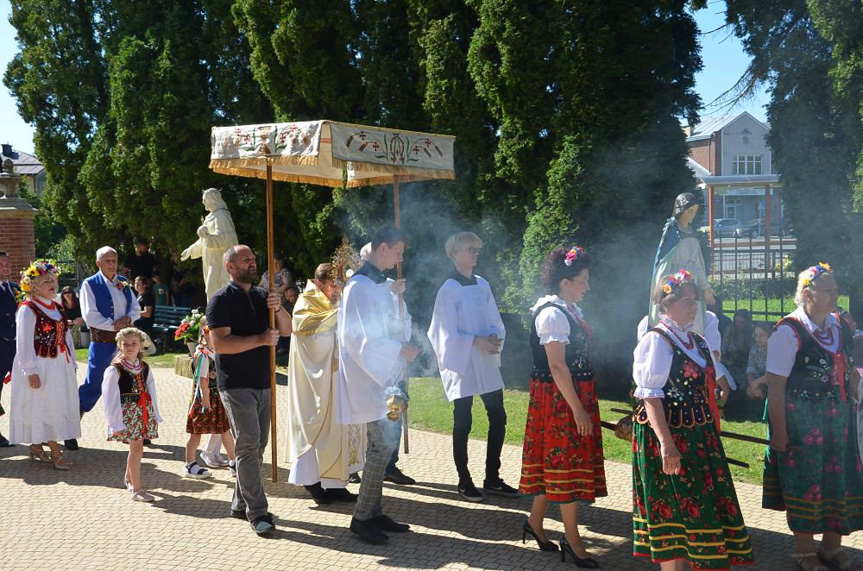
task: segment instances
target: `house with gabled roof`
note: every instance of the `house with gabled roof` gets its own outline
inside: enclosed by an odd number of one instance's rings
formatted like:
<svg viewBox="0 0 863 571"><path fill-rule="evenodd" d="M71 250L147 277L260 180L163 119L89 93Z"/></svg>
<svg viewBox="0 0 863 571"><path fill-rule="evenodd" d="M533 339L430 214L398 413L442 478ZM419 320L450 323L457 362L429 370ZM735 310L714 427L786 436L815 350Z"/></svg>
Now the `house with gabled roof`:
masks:
<svg viewBox="0 0 863 571"><path fill-rule="evenodd" d="M784 210L781 198L781 186L778 173L773 171L772 152L766 140L770 127L745 111L738 114L706 119L694 126L684 127L689 153L687 163L704 192L711 243L713 242L714 220L721 218L735 219L743 223L758 221L759 234L771 234L784 227Z"/></svg>
<svg viewBox="0 0 863 571"><path fill-rule="evenodd" d="M44 191L46 183L46 170L42 164L36 156L25 152L13 149L11 144L5 143L0 146L0 163L7 159L11 159L16 173L23 177L29 191L41 197Z"/></svg>

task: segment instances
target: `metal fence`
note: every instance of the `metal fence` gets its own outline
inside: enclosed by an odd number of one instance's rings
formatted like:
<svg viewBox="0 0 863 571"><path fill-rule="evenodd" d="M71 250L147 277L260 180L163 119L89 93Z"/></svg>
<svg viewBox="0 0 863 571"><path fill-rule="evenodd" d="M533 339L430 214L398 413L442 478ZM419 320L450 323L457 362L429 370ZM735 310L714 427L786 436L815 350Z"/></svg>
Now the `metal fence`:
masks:
<svg viewBox="0 0 863 571"><path fill-rule="evenodd" d="M714 289L723 302L723 310L729 314L741 308L748 309L755 320L776 321L794 309L793 298L795 283L795 276L791 268L791 258L796 248L796 239L792 237L778 238L772 236L768 242L762 237L732 237L716 239L709 256L709 276Z"/></svg>

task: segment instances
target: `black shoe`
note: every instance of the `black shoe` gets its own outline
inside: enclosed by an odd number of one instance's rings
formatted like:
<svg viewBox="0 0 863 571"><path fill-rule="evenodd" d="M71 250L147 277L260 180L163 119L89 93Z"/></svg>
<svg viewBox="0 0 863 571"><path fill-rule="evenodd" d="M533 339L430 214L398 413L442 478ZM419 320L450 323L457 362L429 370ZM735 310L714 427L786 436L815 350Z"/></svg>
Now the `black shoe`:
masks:
<svg viewBox="0 0 863 571"><path fill-rule="evenodd" d="M1 434L0 435L0 447L9 447L14 446L9 442L10 441L6 438ZM3 381L1 380L0 380L1 383Z"/></svg>
<svg viewBox="0 0 863 571"><path fill-rule="evenodd" d="M588 569L596 569L600 567L599 563L595 560L589 557L583 559L578 557L574 552L564 536L560 541L561 555L561 561L565 562L567 553L574 559L576 567Z"/></svg>
<svg viewBox="0 0 863 571"><path fill-rule="evenodd" d="M151 446L152 443L150 439L145 439L147 438L143 439L143 445L146 446Z"/></svg>
<svg viewBox="0 0 863 571"><path fill-rule="evenodd" d="M379 545L388 542L388 536L379 529L372 520L359 520L352 518L349 529L353 533L358 535L360 540L368 544Z"/></svg>
<svg viewBox="0 0 863 571"><path fill-rule="evenodd" d="M526 518L523 524L523 545L526 541L527 534L528 535L532 536L536 541L541 551L546 551L550 552L558 550L558 546L552 541L541 541L536 533L531 526L527 518Z"/></svg>
<svg viewBox="0 0 863 571"><path fill-rule="evenodd" d="M79 450L79 445L77 439L72 439L68 440L65 440L64 443L66 449L72 451Z"/></svg>
<svg viewBox="0 0 863 571"><path fill-rule="evenodd" d="M382 515L374 517L371 520L376 526L379 529L386 532L397 533L404 533L410 531L410 525L396 522L387 516L382 514Z"/></svg>
<svg viewBox="0 0 863 571"><path fill-rule="evenodd" d="M327 497L330 501L341 502L351 502L355 503L357 501L358 495L350 492L344 488L336 488L324 490Z"/></svg>
<svg viewBox="0 0 863 571"><path fill-rule="evenodd" d="M483 486L483 489L487 494L511 498L515 498L519 497L518 491L500 480L498 482L493 484L486 481Z"/></svg>
<svg viewBox="0 0 863 571"><path fill-rule="evenodd" d="M315 502L319 505L329 504L332 501L326 490L324 490L319 482L313 485L309 485L303 486L311 495Z"/></svg>
<svg viewBox="0 0 863 571"><path fill-rule="evenodd" d="M458 484L458 493L464 500L477 503L485 500L485 496L477 489L473 483L469 481L465 484Z"/></svg>
<svg viewBox="0 0 863 571"><path fill-rule="evenodd" d="M245 509L239 510L230 509L230 517L238 519L247 520L246 510Z"/></svg>
<svg viewBox="0 0 863 571"><path fill-rule="evenodd" d="M403 485L408 485L415 484L416 480L408 476L403 473L396 467L392 472L385 474L384 481L392 482L393 483Z"/></svg>
<svg viewBox="0 0 863 571"><path fill-rule="evenodd" d="M358 472L357 472L350 474L348 481L350 483L358 484L362 481L360 476Z"/></svg>
<svg viewBox="0 0 863 571"><path fill-rule="evenodd" d="M269 514L257 517L249 523L257 535L261 536L266 535L275 530L275 527Z"/></svg>

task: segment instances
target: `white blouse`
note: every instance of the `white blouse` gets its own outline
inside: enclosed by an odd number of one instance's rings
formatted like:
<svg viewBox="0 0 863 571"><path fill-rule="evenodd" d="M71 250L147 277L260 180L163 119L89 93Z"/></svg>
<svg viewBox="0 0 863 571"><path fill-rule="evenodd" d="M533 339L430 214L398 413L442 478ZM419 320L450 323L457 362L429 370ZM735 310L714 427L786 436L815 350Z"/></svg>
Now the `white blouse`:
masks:
<svg viewBox="0 0 863 571"><path fill-rule="evenodd" d="M126 426L123 419L123 414L119 384L119 373L112 363L105 369L102 385L102 395L103 405L108 426L109 436L115 432L125 430ZM147 391L150 395L155 419L158 424L162 422L157 400L152 368L150 366L146 383Z"/></svg>
<svg viewBox="0 0 863 571"><path fill-rule="evenodd" d="M643 336L634 350L633 377L636 384L635 397L640 399L651 398L664 398L663 388L667 381L670 373L674 355L671 345L659 333L649 332ZM676 337L672 329L679 335L685 338L687 334L673 321L669 320L671 327L666 326L664 322L660 322L656 327L667 332L674 343L678 347L690 358L703 368L707 364L695 343L690 349L682 345ZM715 360L711 353L711 360L715 367Z"/></svg>
<svg viewBox="0 0 863 571"><path fill-rule="evenodd" d="M570 328L569 321L563 312L567 313L576 320L583 320L583 313L577 304L573 304L571 312L566 301L556 295L548 295L539 299L529 311L534 312L540 307L552 302L557 307L548 307L542 310L535 318L535 327L540 340L540 344L544 345L550 342L569 343Z"/></svg>
<svg viewBox="0 0 863 571"><path fill-rule="evenodd" d="M778 376L787 378L790 374L794 364L800 341L796 332L790 325L784 324L779 326L769 338L766 363L766 371ZM827 316L823 329L819 327L811 320L802 307L799 307L787 317L795 318L802 323L821 347L831 353L838 351L841 338L841 328L835 315L831 314ZM818 338L819 334L827 337L830 343L826 344ZM826 335L829 331L833 335Z"/></svg>

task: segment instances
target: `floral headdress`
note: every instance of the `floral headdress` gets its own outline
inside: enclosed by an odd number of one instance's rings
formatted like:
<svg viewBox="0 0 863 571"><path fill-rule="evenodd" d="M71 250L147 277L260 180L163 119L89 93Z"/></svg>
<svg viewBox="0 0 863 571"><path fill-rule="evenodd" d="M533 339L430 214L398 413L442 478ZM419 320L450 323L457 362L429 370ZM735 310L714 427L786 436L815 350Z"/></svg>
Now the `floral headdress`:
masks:
<svg viewBox="0 0 863 571"><path fill-rule="evenodd" d="M803 272L802 282L805 287L809 287L819 277L824 274L832 275L833 271L831 265L821 262L816 265L809 268Z"/></svg>
<svg viewBox="0 0 863 571"><path fill-rule="evenodd" d="M127 327L118 331L115 336L115 340L119 348L119 345L122 339L127 336L134 335L140 339L142 346L142 352L146 355L153 355L156 351L155 345L147 333L135 327Z"/></svg>
<svg viewBox="0 0 863 571"><path fill-rule="evenodd" d="M577 260L585 254L585 252L583 248L579 246L574 246L566 253L565 257L564 262L567 267L571 266L573 262Z"/></svg>
<svg viewBox="0 0 863 571"><path fill-rule="evenodd" d="M665 295L671 295L677 292L681 285L693 282L693 278L690 272L684 269L681 269L673 275L667 278L667 279L663 285L663 291Z"/></svg>
<svg viewBox="0 0 863 571"><path fill-rule="evenodd" d="M47 274L52 274L59 277L59 269L51 262L44 260L38 260L22 271L19 285L21 290L28 294L32 292L33 283L40 277Z"/></svg>

